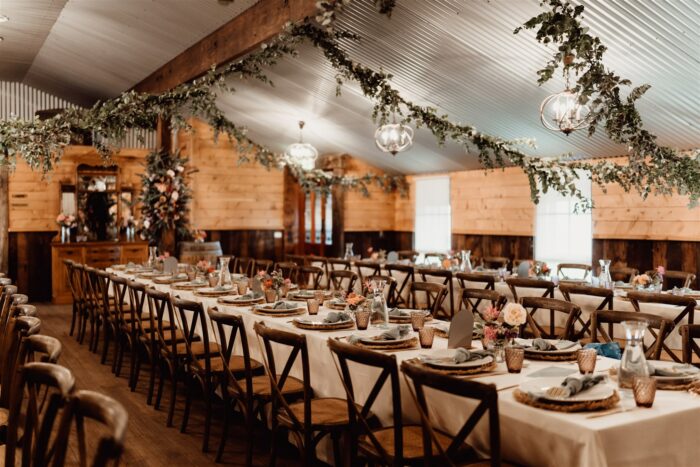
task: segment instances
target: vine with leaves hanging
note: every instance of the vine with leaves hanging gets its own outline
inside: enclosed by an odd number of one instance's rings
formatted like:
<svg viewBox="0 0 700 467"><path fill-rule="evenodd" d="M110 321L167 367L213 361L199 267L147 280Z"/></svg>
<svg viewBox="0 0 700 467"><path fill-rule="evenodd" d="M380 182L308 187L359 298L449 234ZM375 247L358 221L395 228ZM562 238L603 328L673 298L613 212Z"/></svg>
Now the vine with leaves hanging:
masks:
<svg viewBox="0 0 700 467"><path fill-rule="evenodd" d="M363 93L375 103L372 116L379 125L385 123L393 112L401 115L403 122L427 128L442 145L447 139L463 146L467 152L476 153L484 168L491 169L512 165L520 167L529 178L532 201L537 202L541 193L553 189L563 194L578 197L583 207L590 207L590 203L576 187L574 182L582 171L603 188L608 183L618 183L625 191L635 190L645 197L652 193L666 194L675 192L688 195L692 204L696 204L700 195L700 154L686 156L670 148L658 145L655 136L645 129L635 103L650 86L645 85L634 88L624 97L623 87L632 84L604 67L603 60L606 47L581 24L584 8L559 0L542 1L549 8L514 31L537 28L536 39L543 43L557 44L558 48L552 58L538 74L540 84L550 80L560 65L577 73L575 92L580 93L580 101L591 105L590 135L602 124L609 138L629 147L628 164L623 165L608 161L593 162L529 156L518 147L533 143L528 140L505 140L479 131L472 125L456 124L433 108L420 106L404 98L391 85L392 76L382 71L375 71L352 60L340 44L344 40L359 40L359 36L337 28L336 19L351 0L328 0L319 2L317 16L288 25L282 33L245 58L212 70L203 77L158 95L127 92L112 100L99 102L89 109L70 109L48 120L27 122L9 121L0 123L0 150L10 162L19 153L32 166L47 171L53 167L70 137L71 127L93 131L102 141L119 140L129 128L152 129L157 118L169 119L175 128L186 128L188 116L200 117L213 127L216 135L225 134L238 144L240 162L255 161L269 168L287 166L305 190L327 190L334 186L358 189L366 193L368 184L375 183L388 191L405 191L407 185L404 177L367 175L363 177L335 176L319 170L305 171L291 161L248 138L246 130L228 119L215 104L219 92L234 92L226 83L226 78L232 76L270 83L262 69L273 65L283 56L297 56L296 47L303 41L309 41L320 49L338 73L338 93L345 79L357 82ZM389 16L396 6L396 0L374 0L379 13ZM104 143L97 148L108 158L112 148ZM574 54L574 60L565 64L563 58Z"/></svg>

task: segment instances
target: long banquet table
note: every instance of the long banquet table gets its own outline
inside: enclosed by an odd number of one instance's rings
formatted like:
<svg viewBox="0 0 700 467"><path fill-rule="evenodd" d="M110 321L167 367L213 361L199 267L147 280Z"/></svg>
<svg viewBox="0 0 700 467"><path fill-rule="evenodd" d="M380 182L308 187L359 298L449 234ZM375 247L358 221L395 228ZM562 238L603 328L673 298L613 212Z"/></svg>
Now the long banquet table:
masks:
<svg viewBox="0 0 700 467"><path fill-rule="evenodd" d="M503 459L523 465L551 466L574 465L587 466L696 465L700 455L700 445L696 437L700 430L700 398L683 391L658 391L653 408L632 410L597 418L587 418L587 414L570 414L547 411L524 405L514 400L512 393L514 386L540 371L564 373L577 371L576 364L529 361L521 374L503 374L478 378L479 382L495 384L499 390L499 407ZM172 291L169 285L157 285L145 279L137 279L161 290L189 299L201 301L205 307L217 306L220 311L242 316L246 325L252 358L262 361L262 353L252 326L257 322L263 322L268 326L306 335L309 348L311 383L317 396L346 397L327 343L328 338L345 337L357 332L352 330L328 332L300 330L290 323L291 318L276 318L254 314L250 308L219 305L215 298L200 297L189 291ZM440 429L455 434L470 414L475 404L463 399L442 394L429 399L431 406L431 418ZM352 364L351 371L356 381L367 381L369 384L355 384L358 402L365 399L378 373L367 367ZM384 425L392 423L391 394L389 388L385 386L373 409ZM482 420L468 441L484 456L489 453L487 421ZM401 397L405 423L419 423L420 419L405 383L402 378ZM394 352L398 362L419 356L427 351L418 349ZM604 371L617 364L615 360L600 357L595 371ZM436 337L433 349L447 349L447 339ZM635 402L623 394L622 406L631 408ZM294 376L301 377L300 362L291 370ZM275 358L287 358L287 353L278 347ZM333 458L326 452L319 455L324 458ZM322 308L321 316L329 311Z"/></svg>

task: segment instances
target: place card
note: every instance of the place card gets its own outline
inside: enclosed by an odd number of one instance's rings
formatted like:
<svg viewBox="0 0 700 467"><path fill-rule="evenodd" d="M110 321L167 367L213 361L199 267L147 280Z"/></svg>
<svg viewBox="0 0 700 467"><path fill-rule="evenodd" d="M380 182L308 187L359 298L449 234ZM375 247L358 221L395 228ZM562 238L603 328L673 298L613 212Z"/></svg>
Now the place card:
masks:
<svg viewBox="0 0 700 467"><path fill-rule="evenodd" d="M454 349L462 347L466 349L471 348L472 337L474 325L474 317L472 312L468 310L463 310L455 314L451 322L448 335L448 349Z"/></svg>

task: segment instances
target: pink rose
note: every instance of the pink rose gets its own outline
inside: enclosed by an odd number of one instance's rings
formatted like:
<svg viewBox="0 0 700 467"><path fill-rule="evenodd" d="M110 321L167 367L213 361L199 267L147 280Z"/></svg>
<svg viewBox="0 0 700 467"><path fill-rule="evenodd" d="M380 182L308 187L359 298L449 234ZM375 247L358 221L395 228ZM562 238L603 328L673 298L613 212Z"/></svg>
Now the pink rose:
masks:
<svg viewBox="0 0 700 467"><path fill-rule="evenodd" d="M658 266L656 270L657 274L661 275L665 275L665 267L660 265L661 266Z"/></svg>
<svg viewBox="0 0 700 467"><path fill-rule="evenodd" d="M483 312L483 316L486 321L496 321L500 315L500 312L496 307L492 306L488 306Z"/></svg>
<svg viewBox="0 0 700 467"><path fill-rule="evenodd" d="M485 327L484 328L484 338L487 340L496 340L498 337L498 332L496 328L491 326L487 326Z"/></svg>

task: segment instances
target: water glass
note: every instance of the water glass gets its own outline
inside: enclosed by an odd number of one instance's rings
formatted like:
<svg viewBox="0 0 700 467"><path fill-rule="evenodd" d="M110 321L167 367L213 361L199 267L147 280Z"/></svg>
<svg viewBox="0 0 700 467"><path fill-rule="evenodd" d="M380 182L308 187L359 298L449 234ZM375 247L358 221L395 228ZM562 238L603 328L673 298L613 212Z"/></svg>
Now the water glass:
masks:
<svg viewBox="0 0 700 467"><path fill-rule="evenodd" d="M307 307L309 315L317 315L319 311L320 306L320 302L316 299L312 299L308 299L307 302Z"/></svg>
<svg viewBox="0 0 700 467"><path fill-rule="evenodd" d="M356 326L358 330L367 330L370 320L370 316L371 314L369 310L363 309L358 309L355 313Z"/></svg>
<svg viewBox="0 0 700 467"><path fill-rule="evenodd" d="M424 311L413 311L410 315L412 327L413 331L417 332L424 328L425 321L426 315Z"/></svg>
<svg viewBox="0 0 700 467"><path fill-rule="evenodd" d="M218 276L214 274L210 274L208 277L208 279L210 287L215 287L218 283Z"/></svg>
<svg viewBox="0 0 700 467"><path fill-rule="evenodd" d="M265 299L267 303L272 303L276 302L277 298L277 291L273 289L266 289L265 292Z"/></svg>
<svg viewBox="0 0 700 467"><path fill-rule="evenodd" d="M505 360L508 372L511 373L520 373L522 369L524 360L524 348L509 346L505 348Z"/></svg>
<svg viewBox="0 0 700 467"><path fill-rule="evenodd" d="M196 278L196 270L192 269L188 269L190 270L187 270L187 277L190 282L195 280Z"/></svg>
<svg viewBox="0 0 700 467"><path fill-rule="evenodd" d="M655 398L656 388L656 379L648 376L638 376L634 378L633 391L635 402L638 407L643 407L648 408L652 407Z"/></svg>
<svg viewBox="0 0 700 467"><path fill-rule="evenodd" d="M432 348L434 337L434 327L424 327L418 331L420 344L422 349L428 349Z"/></svg>
<svg viewBox="0 0 700 467"><path fill-rule="evenodd" d="M240 279L236 281L236 285L239 295L243 295L248 292L247 291L248 287L248 281L243 279Z"/></svg>
<svg viewBox="0 0 700 467"><path fill-rule="evenodd" d="M324 291L320 290L318 290L314 292L314 297L319 303L323 303L324 300L326 295Z"/></svg>
<svg viewBox="0 0 700 467"><path fill-rule="evenodd" d="M578 351L577 358L578 367L581 374L589 374L594 372L596 364L597 357L597 353L595 349L582 349Z"/></svg>

